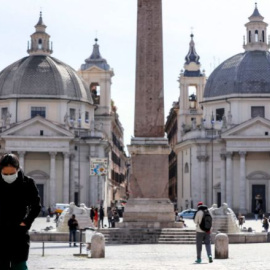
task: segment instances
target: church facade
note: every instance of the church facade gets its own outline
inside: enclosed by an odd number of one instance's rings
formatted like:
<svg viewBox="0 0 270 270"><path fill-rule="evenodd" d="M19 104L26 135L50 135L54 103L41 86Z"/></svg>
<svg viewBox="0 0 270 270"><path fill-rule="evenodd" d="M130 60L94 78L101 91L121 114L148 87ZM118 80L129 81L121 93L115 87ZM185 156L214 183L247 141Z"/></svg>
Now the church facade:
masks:
<svg viewBox="0 0 270 270"><path fill-rule="evenodd" d="M97 39L91 55L77 72L66 64L51 56L53 51L49 36L46 32L46 26L43 22L42 13L35 27L36 31L31 36L31 41L28 46L28 56L21 59L2 70L0 74L0 115L1 119L0 136L1 153L10 152L17 154L19 158L21 166L25 173L35 179L41 196L42 204L47 207L52 206L56 203L68 203L72 201L79 203L84 203L88 206L97 206L102 205L106 208L116 201L126 197L127 159L124 149L123 135L124 131L119 119L116 108L111 99L111 79L114 75L113 71L100 54Z"/></svg>
<svg viewBox="0 0 270 270"><path fill-rule="evenodd" d="M246 37L243 45L244 51L228 59L219 65L208 78L200 68L199 56L195 49L195 44L192 35L188 54L185 59L185 65L179 76L180 96L178 101L174 105L167 120L166 129L172 149L171 157L175 157L176 170L170 172L170 180L176 177L177 181L170 181L171 198L175 198L177 209L194 208L200 200L210 206L215 203L219 205L225 202L237 213L251 213L258 207L267 214L270 210L270 154L270 108L269 104L270 96L270 64L269 43L267 39L267 24L259 12L256 5L253 13L246 24Z"/></svg>

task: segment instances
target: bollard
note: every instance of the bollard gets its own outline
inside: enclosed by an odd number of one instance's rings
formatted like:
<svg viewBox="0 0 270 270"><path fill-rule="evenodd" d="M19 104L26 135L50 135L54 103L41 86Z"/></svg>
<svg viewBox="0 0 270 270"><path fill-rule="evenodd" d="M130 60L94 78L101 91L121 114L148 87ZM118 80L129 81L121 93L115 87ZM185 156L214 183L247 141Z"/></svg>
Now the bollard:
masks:
<svg viewBox="0 0 270 270"><path fill-rule="evenodd" d="M104 258L105 256L105 239L103 234L99 233L95 233L92 237L91 242L91 258Z"/></svg>
<svg viewBox="0 0 270 270"><path fill-rule="evenodd" d="M47 222L50 222L50 216L48 215L46 219Z"/></svg>
<svg viewBox="0 0 270 270"><path fill-rule="evenodd" d="M228 249L229 239L226 233L220 233L215 236L215 259L227 259L228 257L228 253L229 253Z"/></svg>

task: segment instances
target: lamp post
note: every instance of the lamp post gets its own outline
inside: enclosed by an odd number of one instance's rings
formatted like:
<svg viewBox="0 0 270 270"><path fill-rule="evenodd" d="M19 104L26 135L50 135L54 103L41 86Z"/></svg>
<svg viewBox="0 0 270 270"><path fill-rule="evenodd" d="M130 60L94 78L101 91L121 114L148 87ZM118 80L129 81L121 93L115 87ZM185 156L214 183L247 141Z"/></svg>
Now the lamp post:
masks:
<svg viewBox="0 0 270 270"><path fill-rule="evenodd" d="M78 125L78 204L79 206L81 202L80 201L81 194L80 193L80 181L81 183L80 178L80 143L81 137L80 137L81 121L81 113L79 110Z"/></svg>
<svg viewBox="0 0 270 270"><path fill-rule="evenodd" d="M214 200L213 191L214 193L213 188L213 167L214 161L213 163L214 157L213 147L214 133L214 116L212 111L211 122L211 158L212 156L211 165L211 200L212 200L211 204L213 204L213 198Z"/></svg>

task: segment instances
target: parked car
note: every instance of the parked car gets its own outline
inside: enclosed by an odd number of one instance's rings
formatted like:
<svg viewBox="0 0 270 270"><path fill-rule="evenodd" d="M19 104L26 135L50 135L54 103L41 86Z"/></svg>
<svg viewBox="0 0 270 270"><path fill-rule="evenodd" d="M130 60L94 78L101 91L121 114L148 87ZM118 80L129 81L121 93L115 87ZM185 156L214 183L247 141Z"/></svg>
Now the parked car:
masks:
<svg viewBox="0 0 270 270"><path fill-rule="evenodd" d="M182 216L185 220L185 218L188 219L193 219L194 215L195 214L197 210L193 209L186 209L188 210L183 210L183 211L178 213L178 216Z"/></svg>

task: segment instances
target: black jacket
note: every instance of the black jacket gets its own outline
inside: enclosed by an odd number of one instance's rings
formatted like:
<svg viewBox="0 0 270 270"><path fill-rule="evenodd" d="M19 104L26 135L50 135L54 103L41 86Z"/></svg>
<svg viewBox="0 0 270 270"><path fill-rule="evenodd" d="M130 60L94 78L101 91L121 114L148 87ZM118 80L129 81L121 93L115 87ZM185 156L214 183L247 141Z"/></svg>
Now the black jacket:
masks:
<svg viewBox="0 0 270 270"><path fill-rule="evenodd" d="M19 170L17 179L11 184L6 183L2 178L0 173L0 228L2 233L1 237L0 254L0 259L4 259L16 261L25 261L28 259L29 247L29 236L28 232L34 220L38 215L41 208L40 199L36 185L33 179L24 175L22 171ZM24 222L27 226L20 226L20 222Z"/></svg>

